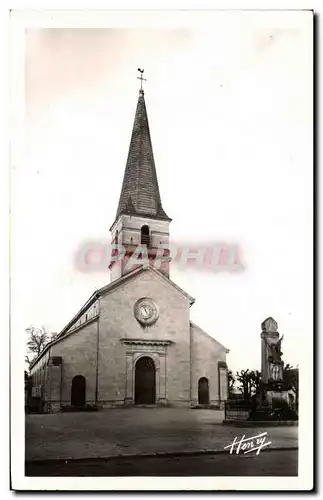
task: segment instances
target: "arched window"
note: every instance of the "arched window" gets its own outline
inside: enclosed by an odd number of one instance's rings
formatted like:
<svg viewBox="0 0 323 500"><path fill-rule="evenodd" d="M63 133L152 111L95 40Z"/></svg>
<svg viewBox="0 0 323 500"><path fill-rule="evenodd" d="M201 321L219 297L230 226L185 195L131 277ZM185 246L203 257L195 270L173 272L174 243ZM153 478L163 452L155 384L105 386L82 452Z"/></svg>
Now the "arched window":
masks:
<svg viewBox="0 0 323 500"><path fill-rule="evenodd" d="M119 234L118 230L116 230L114 242L116 244L118 244Z"/></svg>
<svg viewBox="0 0 323 500"><path fill-rule="evenodd" d="M150 245L150 233L149 228L147 225L143 225L141 229L141 244L147 245L148 248Z"/></svg>

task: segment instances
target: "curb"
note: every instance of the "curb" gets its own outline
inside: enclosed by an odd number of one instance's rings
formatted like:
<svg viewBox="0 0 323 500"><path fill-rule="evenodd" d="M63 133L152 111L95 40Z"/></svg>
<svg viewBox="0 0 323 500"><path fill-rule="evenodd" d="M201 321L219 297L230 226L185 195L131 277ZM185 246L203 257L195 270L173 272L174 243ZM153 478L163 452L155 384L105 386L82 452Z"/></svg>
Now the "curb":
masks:
<svg viewBox="0 0 323 500"><path fill-rule="evenodd" d="M237 420L223 420L221 425L227 425L239 427L266 427L287 426L298 426L298 421L259 421Z"/></svg>
<svg viewBox="0 0 323 500"><path fill-rule="evenodd" d="M57 465L71 463L79 463L101 461L108 461L130 459L139 459L163 457L185 457L211 454L213 455L230 454L227 450L202 449L202 450L191 451L169 452L144 453L140 454L123 454L93 457L72 458L46 459L25 460L25 464L31 465ZM294 451L298 450L298 446L290 446L288 447L277 447L265 448L260 452L264 453L275 451ZM231 454L235 456L235 453Z"/></svg>

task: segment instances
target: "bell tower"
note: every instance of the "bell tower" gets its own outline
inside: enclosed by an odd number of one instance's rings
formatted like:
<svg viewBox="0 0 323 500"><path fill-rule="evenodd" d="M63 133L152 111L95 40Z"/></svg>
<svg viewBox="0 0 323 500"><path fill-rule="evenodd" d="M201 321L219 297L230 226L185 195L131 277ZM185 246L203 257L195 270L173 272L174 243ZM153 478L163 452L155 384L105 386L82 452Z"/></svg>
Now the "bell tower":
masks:
<svg viewBox="0 0 323 500"><path fill-rule="evenodd" d="M148 256L150 263L154 262L159 247L159 257L163 247L167 247L169 243L169 224L171 220L165 212L162 206L157 177L150 134L147 112L142 84L143 78L143 70L138 70L141 74L140 79L141 83L127 160L115 221L110 228L112 243L122 246L126 253L121 260L112 261L110 265L111 281L119 278L134 268L129 266L130 259L138 261ZM159 270L169 277L169 260L163 262ZM168 254L166 249L164 255Z"/></svg>

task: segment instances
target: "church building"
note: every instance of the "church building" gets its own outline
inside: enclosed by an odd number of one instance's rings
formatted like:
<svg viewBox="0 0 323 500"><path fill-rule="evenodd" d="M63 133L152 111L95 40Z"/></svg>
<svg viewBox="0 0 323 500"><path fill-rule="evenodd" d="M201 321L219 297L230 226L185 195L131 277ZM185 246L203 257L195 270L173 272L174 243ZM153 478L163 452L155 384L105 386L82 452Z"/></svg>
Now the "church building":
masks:
<svg viewBox="0 0 323 500"><path fill-rule="evenodd" d="M123 182L115 219L110 229L112 242L125 248L125 256L121 261L111 260L110 268L111 278L110 283L95 292L59 334L55 340L47 345L41 354L31 365L33 396L40 398L43 411L59 411L65 406L81 407L87 404L96 404L102 407L144 405L192 407L198 405L212 405L221 407L227 398L228 386L226 356L229 350L190 320L190 309L195 300L170 279L170 258L165 260L160 270L153 265L158 247L169 243L169 228L171 220L163 208L157 179L144 94L141 88L139 95ZM138 246L146 248L150 262L127 269L127 263L135 253Z"/></svg>

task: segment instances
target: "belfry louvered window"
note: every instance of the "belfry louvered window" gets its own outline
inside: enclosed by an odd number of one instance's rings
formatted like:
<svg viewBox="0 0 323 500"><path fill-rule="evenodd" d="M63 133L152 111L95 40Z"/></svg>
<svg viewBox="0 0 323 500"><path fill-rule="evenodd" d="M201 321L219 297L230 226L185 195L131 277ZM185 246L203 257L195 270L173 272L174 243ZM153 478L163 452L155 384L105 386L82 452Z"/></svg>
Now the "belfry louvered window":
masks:
<svg viewBox="0 0 323 500"><path fill-rule="evenodd" d="M149 228L147 225L143 225L141 229L141 244L146 245L147 245L148 248L150 245L150 233Z"/></svg>

